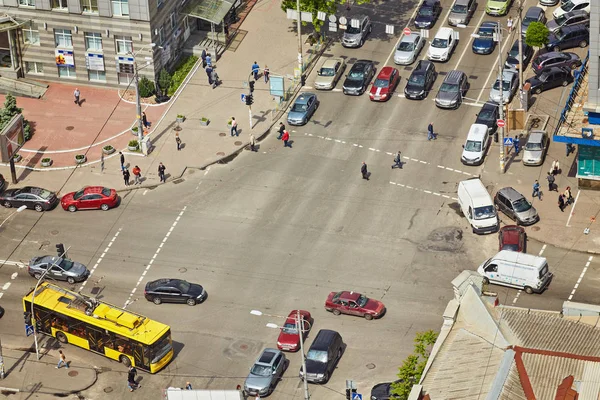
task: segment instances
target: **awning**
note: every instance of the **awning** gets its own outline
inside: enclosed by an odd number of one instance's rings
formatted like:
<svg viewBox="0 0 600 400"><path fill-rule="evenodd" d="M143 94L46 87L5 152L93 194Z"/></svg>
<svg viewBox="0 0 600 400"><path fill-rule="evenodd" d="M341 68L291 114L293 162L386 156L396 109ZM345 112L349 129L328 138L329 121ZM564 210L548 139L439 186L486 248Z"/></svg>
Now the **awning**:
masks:
<svg viewBox="0 0 600 400"><path fill-rule="evenodd" d="M216 24L220 24L223 20L233 5L235 0L231 1L225 0L190 0L189 4L185 7L184 12L190 16L197 18Z"/></svg>

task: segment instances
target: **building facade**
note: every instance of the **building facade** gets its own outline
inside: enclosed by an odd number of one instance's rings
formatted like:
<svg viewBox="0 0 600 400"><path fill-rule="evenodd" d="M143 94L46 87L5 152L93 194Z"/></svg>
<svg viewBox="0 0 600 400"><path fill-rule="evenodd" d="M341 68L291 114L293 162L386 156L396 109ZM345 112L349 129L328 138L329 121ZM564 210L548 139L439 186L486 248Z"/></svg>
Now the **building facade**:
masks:
<svg viewBox="0 0 600 400"><path fill-rule="evenodd" d="M136 61L141 75L147 76L153 83L161 68L171 68L180 58L184 42L190 35L190 22L183 10L188 0L0 0L0 12L5 14L4 23L0 18L0 75L11 78L27 78L48 81L57 81L75 84L118 87L130 85L134 75L134 61Z"/></svg>
<svg viewBox="0 0 600 400"><path fill-rule="evenodd" d="M590 27L589 56L588 79L588 99L584 106L584 110L588 112L589 120L590 124L600 124L600 2L596 1L592 1L590 5L591 6L590 15Z"/></svg>

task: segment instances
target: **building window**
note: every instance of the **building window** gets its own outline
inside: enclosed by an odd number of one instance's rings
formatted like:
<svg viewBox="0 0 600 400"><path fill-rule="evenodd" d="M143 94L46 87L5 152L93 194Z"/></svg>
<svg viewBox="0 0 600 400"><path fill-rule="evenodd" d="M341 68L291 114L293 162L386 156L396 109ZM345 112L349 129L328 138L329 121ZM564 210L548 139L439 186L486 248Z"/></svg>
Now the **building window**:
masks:
<svg viewBox="0 0 600 400"><path fill-rule="evenodd" d="M94 33L86 32L85 35L85 39L86 47L88 51L102 51L102 41L101 34L99 33Z"/></svg>
<svg viewBox="0 0 600 400"><path fill-rule="evenodd" d="M118 54L124 54L133 53L132 37L128 36L115 36L116 50Z"/></svg>
<svg viewBox="0 0 600 400"><path fill-rule="evenodd" d="M163 4L163 0L157 0L157 8L160 8L162 5Z"/></svg>
<svg viewBox="0 0 600 400"><path fill-rule="evenodd" d="M72 37L71 32L70 30L62 29L55 29L54 31L55 41L56 47L71 48L72 46Z"/></svg>
<svg viewBox="0 0 600 400"><path fill-rule="evenodd" d="M129 7L128 0L112 0L113 15L118 16L128 16L129 14Z"/></svg>
<svg viewBox="0 0 600 400"><path fill-rule="evenodd" d="M131 84L132 81L133 83L134 74L131 74L122 72L118 72L118 80L120 85L127 85Z"/></svg>
<svg viewBox="0 0 600 400"><path fill-rule="evenodd" d="M88 70L88 79L91 81L102 82L106 82L106 75L105 71L102 71Z"/></svg>
<svg viewBox="0 0 600 400"><path fill-rule="evenodd" d="M24 6L35 7L35 0L19 0L19 5Z"/></svg>
<svg viewBox="0 0 600 400"><path fill-rule="evenodd" d="M176 27L176 15L174 12L170 14L170 24L172 31L175 31Z"/></svg>
<svg viewBox="0 0 600 400"><path fill-rule="evenodd" d="M24 26L22 30L23 34L24 43L26 44L39 46L40 44L39 31L37 30L37 26L36 26L32 23L29 24Z"/></svg>
<svg viewBox="0 0 600 400"><path fill-rule="evenodd" d="M25 63L26 71L29 74L43 74L43 64L39 62L30 62L26 61Z"/></svg>
<svg viewBox="0 0 600 400"><path fill-rule="evenodd" d="M160 27L158 33L158 41L159 45L165 44L164 43L164 27Z"/></svg>
<svg viewBox="0 0 600 400"><path fill-rule="evenodd" d="M98 13L98 0L81 0L81 7L83 11L83 12L92 13Z"/></svg>
<svg viewBox="0 0 600 400"><path fill-rule="evenodd" d="M60 66L62 67L58 67L58 74L60 78L72 78L70 79L76 78L76 74L75 67L74 67Z"/></svg>
<svg viewBox="0 0 600 400"><path fill-rule="evenodd" d="M52 9L67 9L67 0L52 0L51 3Z"/></svg>

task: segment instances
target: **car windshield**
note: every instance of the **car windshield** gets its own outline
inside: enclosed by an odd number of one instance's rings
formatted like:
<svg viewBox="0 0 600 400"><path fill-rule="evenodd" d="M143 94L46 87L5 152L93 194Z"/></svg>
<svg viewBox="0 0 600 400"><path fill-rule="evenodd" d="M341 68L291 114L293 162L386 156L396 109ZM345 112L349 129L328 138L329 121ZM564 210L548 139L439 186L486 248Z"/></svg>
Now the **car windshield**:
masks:
<svg viewBox="0 0 600 400"><path fill-rule="evenodd" d="M414 42L401 42L398 47L398 50L407 52L409 51L413 51L415 47Z"/></svg>
<svg viewBox="0 0 600 400"><path fill-rule="evenodd" d="M573 2L570 0L569 0L565 2L561 7L564 11L570 11L574 6Z"/></svg>
<svg viewBox="0 0 600 400"><path fill-rule="evenodd" d="M316 361L317 362L326 363L327 361L327 351L323 351L315 350L312 349L308 351L307 356L306 356L308 360Z"/></svg>
<svg viewBox="0 0 600 400"><path fill-rule="evenodd" d="M369 299L365 296L364 295L360 295L356 302L357 303L359 307L364 307L367 303Z"/></svg>
<svg viewBox="0 0 600 400"><path fill-rule="evenodd" d="M290 334L298 334L298 332L296 328L296 324L294 323L287 323L283 326L282 331L283 333Z"/></svg>
<svg viewBox="0 0 600 400"><path fill-rule="evenodd" d="M559 26L563 25L566 22L567 18L566 14L564 14L556 18L555 19L555 23Z"/></svg>
<svg viewBox="0 0 600 400"><path fill-rule="evenodd" d="M517 46L513 46L510 51L508 55L511 57L515 58L518 57L519 53L519 51L518 44ZM525 50L524 48L523 50Z"/></svg>
<svg viewBox="0 0 600 400"><path fill-rule="evenodd" d="M111 193L111 190L108 188L103 188L101 192L104 196L109 197Z"/></svg>
<svg viewBox="0 0 600 400"><path fill-rule="evenodd" d="M523 20L523 25L528 26L531 22L538 21L538 19L537 17L533 17L529 16L529 17L526 16Z"/></svg>
<svg viewBox="0 0 600 400"><path fill-rule="evenodd" d="M465 151L474 152L481 152L482 148L482 142L478 141L476 141L468 140L465 145L464 149Z"/></svg>
<svg viewBox="0 0 600 400"><path fill-rule="evenodd" d="M525 150L536 151L542 150L542 144L539 142L528 142L525 147Z"/></svg>
<svg viewBox="0 0 600 400"><path fill-rule="evenodd" d="M509 91L510 89L510 81L503 81L502 90L505 91ZM492 88L496 90L500 90L499 80L497 80Z"/></svg>
<svg viewBox="0 0 600 400"><path fill-rule="evenodd" d="M150 351L152 355L152 359L151 363L156 363L164 357L172 348L172 344L171 340L170 329L164 336L152 345Z"/></svg>
<svg viewBox="0 0 600 400"><path fill-rule="evenodd" d="M374 83L374 87L380 88L384 88L389 86L389 82L388 80L380 79L376 79Z"/></svg>
<svg viewBox="0 0 600 400"><path fill-rule="evenodd" d="M254 365L251 370L251 374L259 376L270 376L272 372L270 367L265 365L258 364L254 364Z"/></svg>
<svg viewBox="0 0 600 400"><path fill-rule="evenodd" d="M332 68L321 68L320 72L319 73L320 76L334 76L335 74L335 70Z"/></svg>
<svg viewBox="0 0 600 400"><path fill-rule="evenodd" d="M59 264L62 269L66 271L67 271L71 270L74 264L72 261L65 259L63 259Z"/></svg>
<svg viewBox="0 0 600 400"><path fill-rule="evenodd" d="M295 112L303 112L307 110L307 106L308 105L304 104L295 103L293 107L292 106L292 111Z"/></svg>
<svg viewBox="0 0 600 400"><path fill-rule="evenodd" d="M501 250L515 251L519 251L519 247L518 244L504 244Z"/></svg>
<svg viewBox="0 0 600 400"><path fill-rule="evenodd" d="M356 28L349 25L348 26L346 32L349 34L357 34L361 32L360 27L358 27Z"/></svg>
<svg viewBox="0 0 600 400"><path fill-rule="evenodd" d="M489 205L491 206L487 206L479 207L474 209L474 219L477 220L481 220L494 217L495 215L495 209L493 205Z"/></svg>
<svg viewBox="0 0 600 400"><path fill-rule="evenodd" d="M494 32L494 28L488 27L483 27L485 28L480 28L478 34L481 37L492 37Z"/></svg>
<svg viewBox="0 0 600 400"><path fill-rule="evenodd" d="M539 80L543 82L547 81L549 77L549 74L546 72L542 73L539 77Z"/></svg>
<svg viewBox="0 0 600 400"><path fill-rule="evenodd" d="M74 200L76 200L80 198L84 193L84 189L82 189L78 191L73 195Z"/></svg>
<svg viewBox="0 0 600 400"><path fill-rule="evenodd" d="M437 48L447 48L448 44L448 39L439 38L435 38L431 44L432 47Z"/></svg>
<svg viewBox="0 0 600 400"><path fill-rule="evenodd" d="M442 92L450 92L455 93L453 92L458 92L458 85L447 83L443 83L440 88L439 90Z"/></svg>
<svg viewBox="0 0 600 400"><path fill-rule="evenodd" d="M412 75L409 77L409 81L411 84L424 85L425 81L425 76L421 74L415 74L417 75Z"/></svg>
<svg viewBox="0 0 600 400"><path fill-rule="evenodd" d="M422 7L424 8L420 8L418 12L418 16L425 16L423 17L433 16L433 9L428 7Z"/></svg>
<svg viewBox="0 0 600 400"><path fill-rule="evenodd" d="M478 118L479 119L489 121L495 119L494 111L492 110L483 110L479 113Z"/></svg>
<svg viewBox="0 0 600 400"><path fill-rule="evenodd" d="M349 79L355 80L359 80L363 79L364 73L363 71L351 70L348 76Z"/></svg>
<svg viewBox="0 0 600 400"><path fill-rule="evenodd" d="M454 6L452 8L452 12L466 14L468 10L468 8L466 5L462 5L454 4Z"/></svg>
<svg viewBox="0 0 600 400"><path fill-rule="evenodd" d="M188 293L189 290L191 286L187 281L185 281L181 280L183 281L178 281L176 285L179 290L183 293Z"/></svg>
<svg viewBox="0 0 600 400"><path fill-rule="evenodd" d="M38 194L41 198L46 199L50 198L52 194L53 193L45 189L40 189L40 190Z"/></svg>
<svg viewBox="0 0 600 400"><path fill-rule="evenodd" d="M513 207L516 212L523 212L528 211L532 207L530 203L523 197L513 203Z"/></svg>

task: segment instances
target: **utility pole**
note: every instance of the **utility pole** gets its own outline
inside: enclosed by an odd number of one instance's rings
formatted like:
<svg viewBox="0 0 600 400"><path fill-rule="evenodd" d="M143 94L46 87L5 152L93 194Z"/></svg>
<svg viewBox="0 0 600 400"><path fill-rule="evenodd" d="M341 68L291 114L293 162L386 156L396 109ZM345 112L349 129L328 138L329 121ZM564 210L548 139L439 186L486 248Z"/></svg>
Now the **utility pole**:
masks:
<svg viewBox="0 0 600 400"><path fill-rule="evenodd" d="M523 72L524 68L523 61L523 36L521 31L522 15L523 0L520 0L518 9L518 13L517 26L519 30L518 47L519 45L519 66L518 70L519 74L519 94L520 108L526 111L527 107L523 102L523 87L524 83L523 78Z"/></svg>
<svg viewBox="0 0 600 400"><path fill-rule="evenodd" d="M301 76L302 76L303 72L303 59L302 46L301 23L301 19L300 0L296 0L297 14L297 21L298 43L298 63Z"/></svg>
<svg viewBox="0 0 600 400"><path fill-rule="evenodd" d="M300 324L303 319L301 319L301 315L299 310L297 310L296 321L296 327L299 333L300 347L301 356L302 362L303 374L304 398L306 400L310 400L310 395L309 395L307 378L306 371L306 357L304 352L303 341L303 329L304 323Z"/></svg>
<svg viewBox="0 0 600 400"><path fill-rule="evenodd" d="M139 86L139 75L137 63L135 56L133 54L134 62L134 78L136 98L136 116L138 124L138 144L141 151L142 146L143 134L143 122L141 117L142 115L142 110L140 93Z"/></svg>
<svg viewBox="0 0 600 400"><path fill-rule="evenodd" d="M251 76L249 76L249 82L248 80L249 88L249 93L246 97L246 105L248 105L249 115L249 123L250 129L253 129L253 117L252 113L251 106L253 103L253 93L254 89L255 81L251 80Z"/></svg>
<svg viewBox="0 0 600 400"><path fill-rule="evenodd" d="M499 106L499 119L504 120L503 88L502 58L501 51L499 53L498 60L499 82L500 97ZM504 141L504 125L500 129L500 169L501 173L505 173L505 164ZM501 48L502 38L501 29L499 23L497 26L497 31L498 47ZM518 25L518 26L520 30L520 25Z"/></svg>

